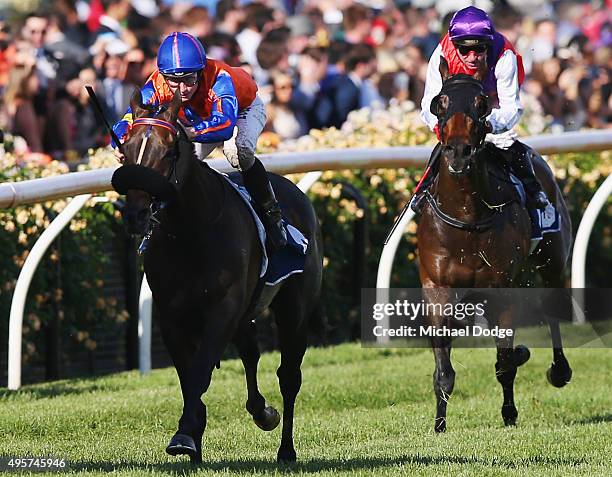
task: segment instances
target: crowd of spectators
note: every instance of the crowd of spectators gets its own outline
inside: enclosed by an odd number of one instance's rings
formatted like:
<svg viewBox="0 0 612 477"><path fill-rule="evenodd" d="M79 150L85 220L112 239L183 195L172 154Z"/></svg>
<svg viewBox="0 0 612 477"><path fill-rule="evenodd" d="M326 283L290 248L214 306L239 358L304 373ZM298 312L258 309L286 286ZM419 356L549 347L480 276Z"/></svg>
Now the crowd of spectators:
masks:
<svg viewBox="0 0 612 477"><path fill-rule="evenodd" d="M157 47L164 36L176 30L189 32L203 40L208 56L248 70L256 80L268 109L267 130L276 133L281 140L299 137L313 128L341 127L350 111L379 102L386 104L412 100L418 108L423 94L428 59L446 29L453 11L473 2L438 0L41 0L36 12L20 12L18 0L9 0L9 8L0 11L0 128L24 138L30 151L68 160L85 156L89 149L108 144L108 137L97 119L84 85L93 84L111 122L120 118L127 107L134 88L142 84L155 68ZM523 57L527 75L523 93L534 97L542 113L551 117L557 130L610 127L611 107L610 83L612 40L612 9L610 0L588 1L482 1L474 3L490 12L499 31L513 42Z"/></svg>

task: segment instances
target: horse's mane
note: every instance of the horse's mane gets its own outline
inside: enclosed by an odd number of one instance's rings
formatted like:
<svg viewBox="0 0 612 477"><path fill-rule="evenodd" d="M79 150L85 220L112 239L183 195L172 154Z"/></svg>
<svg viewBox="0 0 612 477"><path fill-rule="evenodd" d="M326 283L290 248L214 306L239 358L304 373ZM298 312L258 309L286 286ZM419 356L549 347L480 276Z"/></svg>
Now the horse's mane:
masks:
<svg viewBox="0 0 612 477"><path fill-rule="evenodd" d="M178 154L180 159L191 158L195 158L195 147L194 143L190 140L186 133L184 128L177 119L177 121L175 124L177 128L178 132L178 137L176 141L178 150Z"/></svg>

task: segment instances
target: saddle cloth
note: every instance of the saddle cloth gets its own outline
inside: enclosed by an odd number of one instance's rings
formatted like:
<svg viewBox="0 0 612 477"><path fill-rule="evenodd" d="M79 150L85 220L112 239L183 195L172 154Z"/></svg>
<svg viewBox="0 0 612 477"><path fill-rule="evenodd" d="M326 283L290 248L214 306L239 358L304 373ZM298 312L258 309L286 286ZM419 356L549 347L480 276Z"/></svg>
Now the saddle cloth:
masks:
<svg viewBox="0 0 612 477"><path fill-rule="evenodd" d="M250 195L245 187L232 181L228 175L220 173L223 178L236 190L247 206L255 222L262 251L262 258L260 270L260 278L263 278L266 286L273 286L278 284L293 274L302 273L304 268L308 243L308 239L296 228L287 222L283 216L283 225L287 234L287 246L277 251L272 257L268 258L265 245L266 241L266 235L264 225L254 209Z"/></svg>
<svg viewBox="0 0 612 477"><path fill-rule="evenodd" d="M531 238L531 251L533 251L537 245L542 239L544 234L557 232L560 230L561 218L559 213L551 203L543 210L539 209L528 209L532 227ZM522 183L515 175L510 174L510 178L520 198L520 201L523 206L526 206L526 192Z"/></svg>

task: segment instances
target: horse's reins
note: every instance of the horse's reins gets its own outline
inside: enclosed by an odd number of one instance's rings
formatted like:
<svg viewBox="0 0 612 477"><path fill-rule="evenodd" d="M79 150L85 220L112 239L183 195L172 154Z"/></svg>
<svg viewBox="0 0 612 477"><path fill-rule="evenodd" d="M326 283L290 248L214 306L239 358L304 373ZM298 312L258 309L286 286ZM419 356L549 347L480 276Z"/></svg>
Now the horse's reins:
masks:
<svg viewBox="0 0 612 477"><path fill-rule="evenodd" d="M142 141L137 162L137 165L141 163L148 140L152 132L152 127L161 127L171 131L176 138L182 133L186 136L184 129L179 125L175 125L168 121L154 117L144 117L135 119L132 124L132 127L137 126L148 126ZM143 253L147 250L148 240L152 236L154 225L162 227L161 220L156 216L166 208L167 203L153 199L150 206L150 219L153 225L144 238L138 249L139 254ZM172 162L172 168L167 179L171 181L172 176L175 175L175 183L178 184L178 178L176 174L176 165L178 158L178 151L175 151L175 156ZM219 220L223 214L223 207L219 207L219 213L209 224L213 224ZM223 203L227 192L223 179L218 177L219 182L221 186L224 194ZM163 231L171 238L176 238L176 235L172 234L167 231ZM163 109L158 109L155 114L159 114Z"/></svg>

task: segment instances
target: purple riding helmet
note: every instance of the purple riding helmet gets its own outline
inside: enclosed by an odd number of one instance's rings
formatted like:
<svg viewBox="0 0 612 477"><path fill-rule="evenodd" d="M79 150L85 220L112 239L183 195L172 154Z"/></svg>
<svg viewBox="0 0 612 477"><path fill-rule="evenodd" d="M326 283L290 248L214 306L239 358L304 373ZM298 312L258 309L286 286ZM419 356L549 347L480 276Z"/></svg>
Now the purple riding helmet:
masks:
<svg viewBox="0 0 612 477"><path fill-rule="evenodd" d="M470 6L457 11L451 20L449 30L449 37L453 43L458 44L472 45L483 42L490 43L494 40L495 29L492 21L486 12L473 6Z"/></svg>

